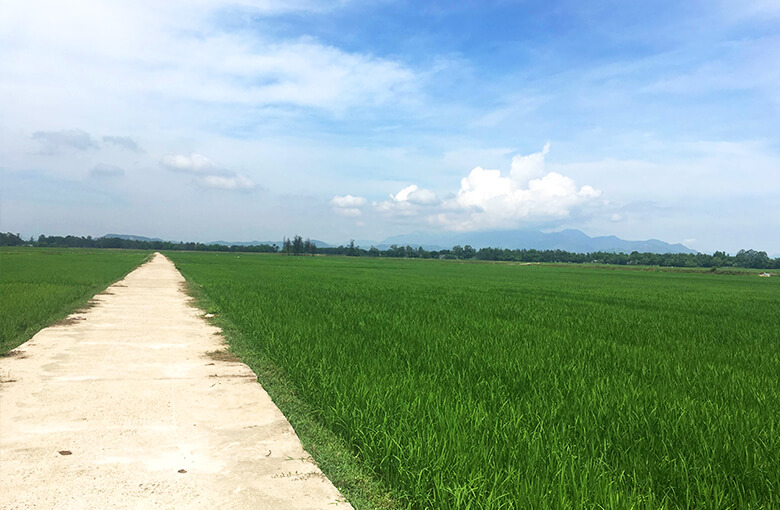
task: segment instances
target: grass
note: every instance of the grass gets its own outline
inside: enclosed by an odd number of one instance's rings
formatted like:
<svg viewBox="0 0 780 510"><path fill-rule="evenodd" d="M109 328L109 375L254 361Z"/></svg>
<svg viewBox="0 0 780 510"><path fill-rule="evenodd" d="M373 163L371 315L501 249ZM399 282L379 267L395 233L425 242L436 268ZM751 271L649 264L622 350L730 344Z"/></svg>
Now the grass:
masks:
<svg viewBox="0 0 780 510"><path fill-rule="evenodd" d="M232 351L249 362L264 384L283 385L309 421L343 444L378 483L392 493L392 506L415 508L759 508L780 507L780 288L776 279L696 273L613 271L581 266L557 267L427 261L173 253L169 254L228 329Z"/></svg>
<svg viewBox="0 0 780 510"><path fill-rule="evenodd" d="M12 248L2 247L0 253L0 353L5 353L27 340L42 328L65 317L73 311L85 305L91 297L135 268L148 256L148 252L101 250L40 248Z"/></svg>

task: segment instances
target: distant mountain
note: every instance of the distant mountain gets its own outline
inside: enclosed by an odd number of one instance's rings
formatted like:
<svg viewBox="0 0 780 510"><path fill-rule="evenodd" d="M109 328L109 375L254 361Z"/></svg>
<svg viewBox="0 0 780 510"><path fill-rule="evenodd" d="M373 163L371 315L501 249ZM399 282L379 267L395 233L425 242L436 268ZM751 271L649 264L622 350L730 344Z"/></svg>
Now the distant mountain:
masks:
<svg viewBox="0 0 780 510"><path fill-rule="evenodd" d="M203 243L209 245L240 246L257 246L262 244L269 245L276 245L282 248L283 241L256 241L236 241L232 242L226 241L215 241ZM314 239L311 239L311 241L316 247L321 248L326 247L330 247L331 245L322 241Z"/></svg>
<svg viewBox="0 0 780 510"><path fill-rule="evenodd" d="M138 241L154 242L155 241L164 241L163 239L157 238L150 238L142 236L121 234L105 234L102 238L113 238L125 240Z"/></svg>
<svg viewBox="0 0 780 510"><path fill-rule="evenodd" d="M561 250L580 253L586 253L598 251L630 253L634 251L654 253L698 253L682 244L671 244L655 239L640 241L630 241L611 236L591 237L579 230L569 229L563 231L547 233L531 230L492 231L461 233L417 233L390 237L374 245L381 250L393 244L400 245L422 246L429 250L450 248L456 245L464 246L468 244L477 249L487 247L514 249Z"/></svg>
<svg viewBox="0 0 780 510"><path fill-rule="evenodd" d="M560 250L581 253L586 253L598 251L630 253L634 251L656 253L698 253L682 244L670 244L659 240L631 241L621 239L615 236L591 237L579 230L568 229L563 231L547 233L531 230L492 231L461 233L428 233L420 232L389 237L380 242L365 240L356 240L355 244L365 249L373 246L383 250L393 245L419 247L429 250L449 249L456 245L464 246L468 244L477 249L487 247L515 249ZM204 243L208 245L241 246L255 246L263 244L282 246L283 241L215 241ZM114 238L139 241L163 241L162 239L122 234L105 234L104 238ZM330 244L320 240L310 240L319 248L339 246L338 244ZM339 244L347 246L349 242Z"/></svg>

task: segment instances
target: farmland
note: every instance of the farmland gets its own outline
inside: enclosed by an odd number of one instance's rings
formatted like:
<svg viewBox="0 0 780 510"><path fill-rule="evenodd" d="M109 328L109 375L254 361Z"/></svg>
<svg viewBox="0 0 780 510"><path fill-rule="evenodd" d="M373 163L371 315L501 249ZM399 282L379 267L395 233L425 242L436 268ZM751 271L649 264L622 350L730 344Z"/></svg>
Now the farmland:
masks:
<svg viewBox="0 0 780 510"><path fill-rule="evenodd" d="M68 249L4 248L0 252L0 353L4 353L30 338L36 331L63 317L88 301L92 296L123 276L137 266L148 256L148 252Z"/></svg>
<svg viewBox="0 0 780 510"><path fill-rule="evenodd" d="M378 479L396 494L397 506L416 508L654 508L661 507L754 508L780 505L780 315L780 288L774 279L645 271L610 271L587 267L555 267L432 261L173 253L169 254L228 333L232 349L251 364L269 359L308 406L312 416L345 442Z"/></svg>

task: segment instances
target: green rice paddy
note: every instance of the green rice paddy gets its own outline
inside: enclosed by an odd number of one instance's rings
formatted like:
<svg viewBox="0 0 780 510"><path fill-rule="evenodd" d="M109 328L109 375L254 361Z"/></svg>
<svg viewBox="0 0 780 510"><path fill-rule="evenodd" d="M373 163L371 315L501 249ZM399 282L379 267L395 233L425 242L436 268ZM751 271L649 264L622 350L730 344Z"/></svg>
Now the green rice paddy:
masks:
<svg viewBox="0 0 780 510"><path fill-rule="evenodd" d="M342 439L375 476L396 495L396 506L417 508L780 508L780 281L755 277L640 271L612 271L584 266L560 267L386 259L171 253L173 260L229 332L231 348L250 363L261 358L270 360L308 407L313 418Z"/></svg>
<svg viewBox="0 0 780 510"><path fill-rule="evenodd" d="M148 256L148 252L101 250L13 248L2 247L0 251L0 354L14 348L31 337L37 331L55 321L63 318L77 308L84 305L94 295L135 268Z"/></svg>
<svg viewBox="0 0 780 510"><path fill-rule="evenodd" d="M175 253L169 254L226 331L233 351L252 365L267 385L268 362L303 405L309 418L338 439L391 497L361 506L417 508L780 508L780 279L703 273L613 270L595 267L465 263L446 261L233 254ZM48 324L59 320L138 265L149 254L129 251L3 248L0 252L0 353L11 349ZM339 486L350 498L356 487L345 481Z"/></svg>

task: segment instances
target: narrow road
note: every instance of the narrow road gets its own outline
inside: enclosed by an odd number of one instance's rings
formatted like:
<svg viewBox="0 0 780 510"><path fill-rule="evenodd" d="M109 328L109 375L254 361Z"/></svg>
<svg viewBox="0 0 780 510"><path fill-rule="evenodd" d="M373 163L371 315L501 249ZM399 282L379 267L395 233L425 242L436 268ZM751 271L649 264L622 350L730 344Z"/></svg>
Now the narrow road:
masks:
<svg viewBox="0 0 780 510"><path fill-rule="evenodd" d="M294 509L351 508L305 452L291 426L266 394L247 365L212 354L225 349L220 331L207 323L182 290L184 279L167 258L159 254L96 297L94 306L42 331L0 361L0 508L210 508Z"/></svg>

